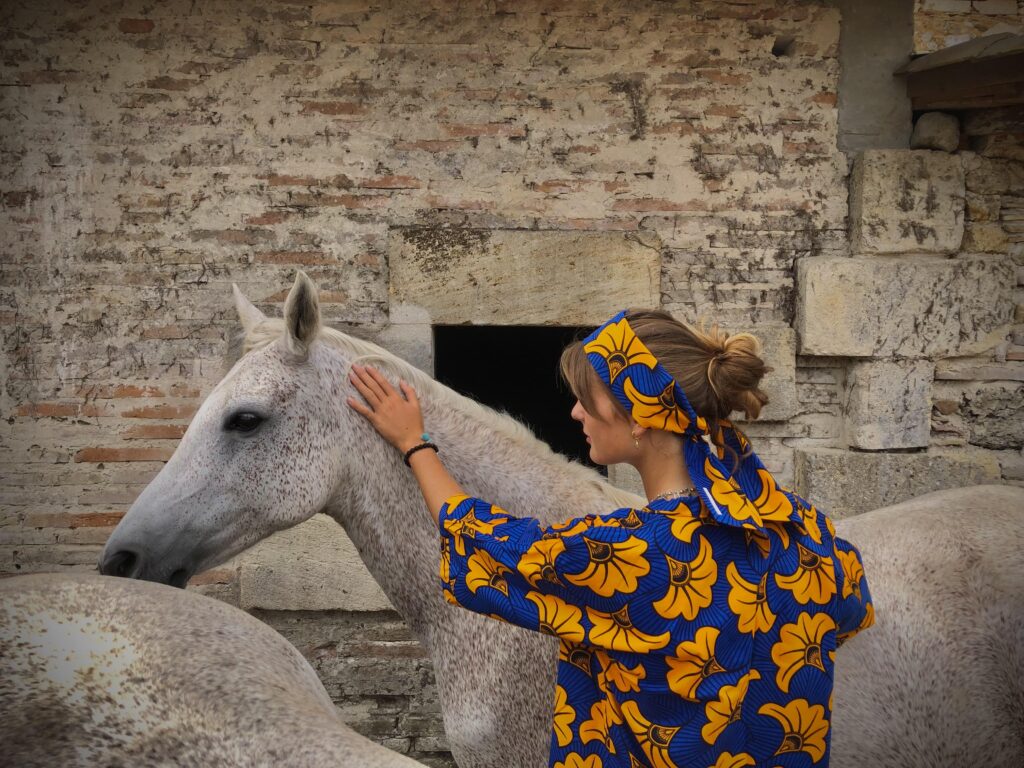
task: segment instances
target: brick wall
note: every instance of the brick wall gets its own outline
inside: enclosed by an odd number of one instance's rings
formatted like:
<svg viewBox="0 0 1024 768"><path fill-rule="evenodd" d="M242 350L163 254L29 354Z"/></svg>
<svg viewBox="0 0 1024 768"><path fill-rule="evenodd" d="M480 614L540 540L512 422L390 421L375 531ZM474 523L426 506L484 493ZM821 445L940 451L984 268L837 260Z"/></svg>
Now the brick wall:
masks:
<svg viewBox="0 0 1024 768"><path fill-rule="evenodd" d="M103 2L8 2L2 28L3 100L0 104L0 370L5 384L0 392L0 575L61 569L91 570L106 536L175 446L202 397L226 371L228 337L237 328L229 284L235 282L266 311L276 314L298 266L319 283L325 320L379 331L389 326L389 240L398 227L651 234L660 245L662 305L686 318L709 315L733 330L754 329L786 352L782 367L793 393L784 417L751 426L750 433L786 481L809 470L801 452L823 446L845 454L844 403L850 359L794 348L798 260L850 256L847 233L849 160L836 148L839 14L835 3L755 0L732 2L404 2ZM391 613L263 615L312 659L348 720L370 736L439 766L447 761L428 669ZM943 368L935 406L966 438L933 425L932 445L938 449L992 451L1004 481L1024 482L1019 466L1020 434L993 438L994 414L1018 412L987 387L980 402ZM967 173L967 232L991 237L996 214L1007 237L998 247L1020 261L1017 175L1000 183L993 153L1015 145L1013 122L968 130L979 142ZM394 655L394 691L370 690L340 660ZM238 602L238 584L233 564L193 581L203 591ZM350 633L324 639L334 624Z"/></svg>

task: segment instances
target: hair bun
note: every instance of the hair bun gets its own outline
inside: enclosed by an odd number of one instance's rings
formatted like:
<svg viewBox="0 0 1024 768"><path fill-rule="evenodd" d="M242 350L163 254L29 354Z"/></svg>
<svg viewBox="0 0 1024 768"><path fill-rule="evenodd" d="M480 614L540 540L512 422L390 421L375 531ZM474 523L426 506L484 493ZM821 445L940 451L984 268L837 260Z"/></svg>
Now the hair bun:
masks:
<svg viewBox="0 0 1024 768"><path fill-rule="evenodd" d="M709 359L707 373L708 381L726 412L742 411L748 419L757 418L762 407L768 402L768 398L758 385L763 375L772 369L765 365L761 357L762 347L760 341L751 333L728 334L716 328L710 334L716 350Z"/></svg>

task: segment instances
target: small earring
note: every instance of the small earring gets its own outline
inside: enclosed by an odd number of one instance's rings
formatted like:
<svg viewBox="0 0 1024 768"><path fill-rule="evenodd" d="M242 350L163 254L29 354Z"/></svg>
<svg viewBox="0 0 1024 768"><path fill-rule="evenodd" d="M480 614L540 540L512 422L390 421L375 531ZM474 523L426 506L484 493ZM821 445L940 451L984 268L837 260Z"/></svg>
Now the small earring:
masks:
<svg viewBox="0 0 1024 768"><path fill-rule="evenodd" d="M634 443L636 448L640 448L640 444L639 437L635 435L633 435Z"/></svg>

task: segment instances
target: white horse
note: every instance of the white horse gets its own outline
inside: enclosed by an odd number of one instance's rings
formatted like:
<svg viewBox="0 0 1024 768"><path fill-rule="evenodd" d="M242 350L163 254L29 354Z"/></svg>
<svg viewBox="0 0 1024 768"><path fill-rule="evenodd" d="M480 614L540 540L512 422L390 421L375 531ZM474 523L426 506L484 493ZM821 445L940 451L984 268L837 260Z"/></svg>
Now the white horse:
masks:
<svg viewBox="0 0 1024 768"><path fill-rule="evenodd" d="M301 271L286 300L283 321L268 319L235 288L236 303L245 333L245 353L205 400L168 464L140 495L108 541L101 562L102 572L184 585L192 574L217 565L263 538L323 511L342 524L377 581L432 656L451 752L462 767L547 765L557 643L552 639L444 603L438 579L439 536L426 515L418 486L401 459L345 401L353 391L346 375L353 361L370 362L416 387L428 428L454 478L472 494L548 524L578 515L643 504L643 500L608 485L599 474L551 451L518 422L461 396L378 346L321 326L315 287ZM861 548L878 615L877 625L852 639L840 651L837 669L832 760L834 766L937 766L963 762L1017 768L1024 762L1024 735L1020 731L1023 681L1020 676L1023 513L1024 490L985 486L930 499L931 517L886 510L840 524L838 530ZM956 669L971 668L987 685L989 706L978 702ZM975 584L984 584L990 604L973 599ZM964 521L966 500L982 513Z"/></svg>
<svg viewBox="0 0 1024 768"><path fill-rule="evenodd" d="M421 764L362 737L345 725L312 667L284 638L248 614L216 600L165 586L82 574L38 574L0 580L0 764L22 768L117 766L185 766L331 768L412 768Z"/></svg>

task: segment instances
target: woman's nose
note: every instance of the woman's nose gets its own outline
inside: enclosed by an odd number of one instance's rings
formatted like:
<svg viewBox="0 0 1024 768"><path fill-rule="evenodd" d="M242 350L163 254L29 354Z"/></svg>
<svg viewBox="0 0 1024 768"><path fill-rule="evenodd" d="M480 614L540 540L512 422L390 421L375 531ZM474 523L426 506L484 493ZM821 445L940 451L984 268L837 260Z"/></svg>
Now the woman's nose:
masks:
<svg viewBox="0 0 1024 768"><path fill-rule="evenodd" d="M572 419L582 422L583 418L583 410L580 401L577 399L570 413Z"/></svg>

